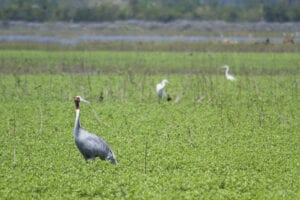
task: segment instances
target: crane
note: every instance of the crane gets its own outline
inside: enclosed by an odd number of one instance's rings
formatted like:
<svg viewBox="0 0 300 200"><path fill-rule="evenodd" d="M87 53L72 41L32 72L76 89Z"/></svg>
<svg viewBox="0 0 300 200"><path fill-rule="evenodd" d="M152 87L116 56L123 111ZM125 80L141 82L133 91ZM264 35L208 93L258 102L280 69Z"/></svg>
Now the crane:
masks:
<svg viewBox="0 0 300 200"><path fill-rule="evenodd" d="M163 80L159 83L156 85L156 90L159 100L161 100L163 96L167 95L166 94L165 90L164 89L165 86L169 83L168 80L165 79Z"/></svg>
<svg viewBox="0 0 300 200"><path fill-rule="evenodd" d="M225 68L225 73L226 79L232 81L236 80L237 79L233 76L229 74L229 66L228 65L224 65L223 68Z"/></svg>
<svg viewBox="0 0 300 200"><path fill-rule="evenodd" d="M78 95L74 99L76 111L76 115L74 129L74 133L75 143L87 163L88 159L93 159L94 161L95 157L99 157L102 160L107 160L111 162L113 164L117 164L117 161L115 156L113 152L109 146L104 140L97 136L81 128L80 123L80 109L79 102L90 103Z"/></svg>

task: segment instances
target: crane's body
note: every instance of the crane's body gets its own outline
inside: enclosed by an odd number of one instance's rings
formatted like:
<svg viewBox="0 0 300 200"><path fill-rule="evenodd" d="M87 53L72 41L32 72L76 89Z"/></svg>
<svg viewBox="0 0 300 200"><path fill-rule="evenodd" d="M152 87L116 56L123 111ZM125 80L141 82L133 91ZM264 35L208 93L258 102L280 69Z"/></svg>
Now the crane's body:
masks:
<svg viewBox="0 0 300 200"><path fill-rule="evenodd" d="M230 66L226 65L222 67L225 68L225 73L226 79L232 81L236 80L237 79L233 76L229 74L229 67Z"/></svg>
<svg viewBox="0 0 300 200"><path fill-rule="evenodd" d="M75 143L79 150L83 156L86 162L90 159L94 160L97 156L98 157L102 160L108 160L113 164L117 164L117 161L115 156L113 152L110 148L108 144L101 138L81 128L80 123L80 110L79 103L80 101L87 102L85 100L78 96L76 96L74 102L75 100L76 111L76 115L74 129L74 133Z"/></svg>
<svg viewBox="0 0 300 200"><path fill-rule="evenodd" d="M168 80L164 79L162 82L157 84L156 86L156 90L159 100L161 100L163 96L166 96L166 93L164 89L166 85L167 84L169 83Z"/></svg>

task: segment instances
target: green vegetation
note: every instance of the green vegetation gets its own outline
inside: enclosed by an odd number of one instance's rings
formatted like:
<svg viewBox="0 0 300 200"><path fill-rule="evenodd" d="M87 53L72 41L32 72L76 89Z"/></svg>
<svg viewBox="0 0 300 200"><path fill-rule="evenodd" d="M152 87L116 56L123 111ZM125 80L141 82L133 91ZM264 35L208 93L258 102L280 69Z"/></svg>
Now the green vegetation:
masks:
<svg viewBox="0 0 300 200"><path fill-rule="evenodd" d="M299 0L280 0L276 1L264 0L239 1L225 0L187 0L183 1L175 0L154 0L150 1L144 0L130 0L126 1L114 0L95 0L91 1L71 0L60 1L56 0L8 0L3 0L0 4L0 20L6 20L47 21L108 21L121 20L136 19L160 21L170 21L178 19L203 20L222 20L234 22L241 21L260 21L263 19L270 22L274 22L300 21L300 11Z"/></svg>
<svg viewBox="0 0 300 200"><path fill-rule="evenodd" d="M268 75L277 74L299 75L300 61L299 53L255 53L251 52L243 53L216 53L210 52L206 53L168 52L134 52L92 51L19 51L13 50L11 51L0 51L0 73L7 73L26 74L43 73L51 74L60 73L87 73L98 74L115 73L124 74L128 73L151 74L162 74L181 73L188 74L192 73L217 75L218 74L224 74L220 67L225 64L234 67L236 73L243 75Z"/></svg>
<svg viewBox="0 0 300 200"><path fill-rule="evenodd" d="M81 43L77 45L71 46L67 46L55 44L40 44L32 42L0 42L0 50L33 50L56 51L113 51L149 51L153 52L157 51L168 52L180 52L184 51L186 52L190 51L190 53L197 52L281 52L291 52L298 53L300 50L300 43L290 44L266 44L262 42L251 43L209 42L200 43L182 42L91 42Z"/></svg>
<svg viewBox="0 0 300 200"><path fill-rule="evenodd" d="M299 199L299 155L300 149L299 128L299 54L251 53L200 53L134 52L113 52L69 51L65 52L25 51L0 51L0 88L1 92L0 145L0 199L183 199ZM119 162L116 166L98 159L94 162L85 163L74 142L73 129L75 114L73 97L80 94L92 104L81 104L81 121L84 128L103 137L113 149ZM183 97L179 103L169 102L158 103L155 91L155 84L165 77L171 82L166 91L175 99L177 95ZM231 66L231 73L237 77L237 82L227 82L220 66L225 63ZM104 96L103 104L96 101L101 91Z"/></svg>

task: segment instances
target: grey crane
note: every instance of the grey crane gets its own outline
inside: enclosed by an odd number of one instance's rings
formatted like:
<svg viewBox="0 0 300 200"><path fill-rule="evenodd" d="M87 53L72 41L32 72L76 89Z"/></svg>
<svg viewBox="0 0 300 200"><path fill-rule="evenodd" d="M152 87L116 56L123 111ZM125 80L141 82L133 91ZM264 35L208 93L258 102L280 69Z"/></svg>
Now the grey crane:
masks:
<svg viewBox="0 0 300 200"><path fill-rule="evenodd" d="M75 143L79 150L83 156L86 162L90 159L94 160L96 156L97 157L98 157L102 160L107 160L111 162L113 164L117 164L117 161L115 156L113 152L109 146L104 140L97 136L81 128L80 123L80 108L79 104L81 101L86 103L90 103L79 96L76 96L74 99L76 111L76 115L74 129L74 133Z"/></svg>

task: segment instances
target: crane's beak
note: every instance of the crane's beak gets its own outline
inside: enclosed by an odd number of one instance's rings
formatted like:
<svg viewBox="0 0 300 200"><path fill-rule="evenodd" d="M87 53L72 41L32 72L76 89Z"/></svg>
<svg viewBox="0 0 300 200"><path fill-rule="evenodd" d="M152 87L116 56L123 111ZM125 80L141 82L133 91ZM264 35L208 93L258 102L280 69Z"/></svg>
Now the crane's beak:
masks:
<svg viewBox="0 0 300 200"><path fill-rule="evenodd" d="M86 100L81 97L80 96L80 101L86 103L88 103L89 105L90 102Z"/></svg>

